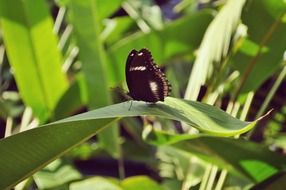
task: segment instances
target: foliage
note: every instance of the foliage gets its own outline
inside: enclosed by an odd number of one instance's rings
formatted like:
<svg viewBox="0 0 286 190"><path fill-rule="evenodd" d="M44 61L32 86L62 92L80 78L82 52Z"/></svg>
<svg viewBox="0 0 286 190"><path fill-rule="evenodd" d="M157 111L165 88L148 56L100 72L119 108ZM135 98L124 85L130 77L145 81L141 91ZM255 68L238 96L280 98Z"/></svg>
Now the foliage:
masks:
<svg viewBox="0 0 286 190"><path fill-rule="evenodd" d="M37 0L1 0L0 5L1 44L0 49L0 189L111 189L121 190L146 189L162 190L187 189L217 189L237 188L277 189L285 187L285 129L285 101L280 101L271 114L272 102L279 96L280 90L285 85L286 65L285 57L286 41L286 3L282 0L232 0L204 1L184 0L180 1L130 0L113 0L109 2L94 0L59 0L55 1ZM153 104L136 101L124 101L124 94L118 92L117 87L126 89L124 73L126 57L131 49L140 49L146 47L152 52L155 62L163 68L173 88L172 97L167 97L164 102ZM261 92L265 94L264 100L258 100L260 106L256 108L254 103ZM269 80L273 81L268 89L264 86ZM260 135L259 142L251 141ZM139 171L135 169L143 165Z"/></svg>

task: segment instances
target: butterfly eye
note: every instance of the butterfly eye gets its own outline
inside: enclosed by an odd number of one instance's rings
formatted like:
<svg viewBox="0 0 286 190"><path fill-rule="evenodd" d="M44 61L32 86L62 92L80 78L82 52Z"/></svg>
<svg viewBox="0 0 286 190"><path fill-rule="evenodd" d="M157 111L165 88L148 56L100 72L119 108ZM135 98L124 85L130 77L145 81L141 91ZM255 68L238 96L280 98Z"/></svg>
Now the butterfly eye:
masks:
<svg viewBox="0 0 286 190"><path fill-rule="evenodd" d="M148 102L155 103L158 101L164 101L164 98L169 95L170 91L171 91L171 87L167 80L165 74L161 70L154 62L150 51L144 48L139 51L132 50L127 57L125 75L126 73L126 80L129 91L129 95L135 100L143 101Z"/></svg>

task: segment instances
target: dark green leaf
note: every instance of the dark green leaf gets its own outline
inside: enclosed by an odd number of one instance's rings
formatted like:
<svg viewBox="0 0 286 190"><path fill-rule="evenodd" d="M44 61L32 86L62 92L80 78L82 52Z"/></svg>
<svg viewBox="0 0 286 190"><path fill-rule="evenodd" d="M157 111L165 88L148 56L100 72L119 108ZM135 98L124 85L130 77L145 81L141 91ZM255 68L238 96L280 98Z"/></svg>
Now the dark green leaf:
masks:
<svg viewBox="0 0 286 190"><path fill-rule="evenodd" d="M86 83L87 91L87 104L90 109L94 109L100 107L111 104L111 98L110 93L108 88L112 77L111 72L109 72L108 66L102 42L100 38L100 29L101 21L99 13L100 1L88 0L84 1L78 0L71 0L69 4L69 8L71 17L71 22L74 27L75 36L76 36L77 43L80 49L79 56L82 62L82 66L84 78ZM119 156L118 144L119 146L118 137L118 129L115 125L105 130L98 136L102 146L112 155L115 156Z"/></svg>
<svg viewBox="0 0 286 190"><path fill-rule="evenodd" d="M253 69L249 68L251 72L245 83L243 87L242 92L246 92L257 89L265 80L281 67L282 60L285 49L286 40L285 36L286 30L286 23L281 21L281 16L286 13L286 3L280 0L254 0L249 2L244 11L242 15L242 22L247 25L248 29L248 36L250 40L259 46L261 46L261 51L256 50L256 54L253 56L253 49L247 52L246 53L245 44L242 51L234 56L233 60L234 64L234 67L238 69L243 74L250 63L254 65ZM260 19L256 19L258 14ZM246 43L250 41L248 40Z"/></svg>
<svg viewBox="0 0 286 190"><path fill-rule="evenodd" d="M281 156L276 153L270 151L267 147L248 141L240 139L222 138L198 135L172 135L164 133L156 132L150 137L149 141L153 144L160 145L167 145L175 148L181 150L185 151L206 161L212 163L237 175L246 177L254 182L259 182L274 174L286 166L286 157Z"/></svg>

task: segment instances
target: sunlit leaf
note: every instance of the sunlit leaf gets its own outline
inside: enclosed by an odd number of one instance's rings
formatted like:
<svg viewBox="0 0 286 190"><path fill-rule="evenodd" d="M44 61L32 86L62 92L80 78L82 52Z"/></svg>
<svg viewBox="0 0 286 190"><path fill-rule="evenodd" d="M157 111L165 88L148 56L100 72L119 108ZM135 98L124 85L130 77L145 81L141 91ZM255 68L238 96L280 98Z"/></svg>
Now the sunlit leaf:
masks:
<svg viewBox="0 0 286 190"><path fill-rule="evenodd" d="M14 72L14 76L22 98L26 105L32 107L34 114L39 117L42 121L50 117L59 99L66 89L67 85L66 77L65 76L61 69L61 56L57 48L57 39L53 32L53 22L48 10L45 0L32 1L34 0L16 0L14 1L4 0L0 2L0 18L4 41L10 63Z"/></svg>
<svg viewBox="0 0 286 190"><path fill-rule="evenodd" d="M205 34L202 42L199 49L198 54L196 59L189 79L189 83L186 90L185 98L193 100L197 99L201 85L205 84L205 82L210 71L212 71L214 62L220 62L222 58L226 56L229 50L231 39L233 33L237 27L240 20L240 15L245 2L245 0L230 0L226 2L226 3L216 16L209 26Z"/></svg>
<svg viewBox="0 0 286 190"><path fill-rule="evenodd" d="M124 189L125 190L157 190L163 190L163 188L157 183L148 177L144 176L137 176L135 177L130 177L124 180L123 179L122 185Z"/></svg>
<svg viewBox="0 0 286 190"><path fill-rule="evenodd" d="M107 179L109 178L98 177L94 177L88 179L76 182L71 183L70 185L70 189L73 190L110 190L123 190L120 186L111 180Z"/></svg>
<svg viewBox="0 0 286 190"><path fill-rule="evenodd" d="M0 139L0 176L3 176L0 182L0 189L13 186L18 182L28 176L40 169L53 160L59 157L72 148L82 142L86 140L97 133L117 118L138 116L145 115L153 115L176 120L183 121L204 132L215 135L222 136L229 136L239 134L247 131L254 127L256 122L243 122L227 114L219 109L203 103L182 100L169 97L163 102L149 105L144 102L133 101L131 109L129 111L130 102L125 102L101 108L96 110L81 114L52 123L42 127L23 132L4 139Z"/></svg>

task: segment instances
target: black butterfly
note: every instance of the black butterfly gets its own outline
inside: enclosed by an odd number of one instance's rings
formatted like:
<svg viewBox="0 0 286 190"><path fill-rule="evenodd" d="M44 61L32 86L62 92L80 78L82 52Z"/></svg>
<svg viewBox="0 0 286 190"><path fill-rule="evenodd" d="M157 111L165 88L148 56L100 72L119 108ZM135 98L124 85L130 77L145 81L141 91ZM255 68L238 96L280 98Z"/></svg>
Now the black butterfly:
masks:
<svg viewBox="0 0 286 190"><path fill-rule="evenodd" d="M133 50L129 54L126 63L126 77L127 85L129 89L129 95L135 100L139 100L147 102L154 103L158 101L164 101L165 96L168 96L171 91L171 87L167 80L165 75L158 67L153 61L152 55L149 50L144 48L139 51Z"/></svg>

